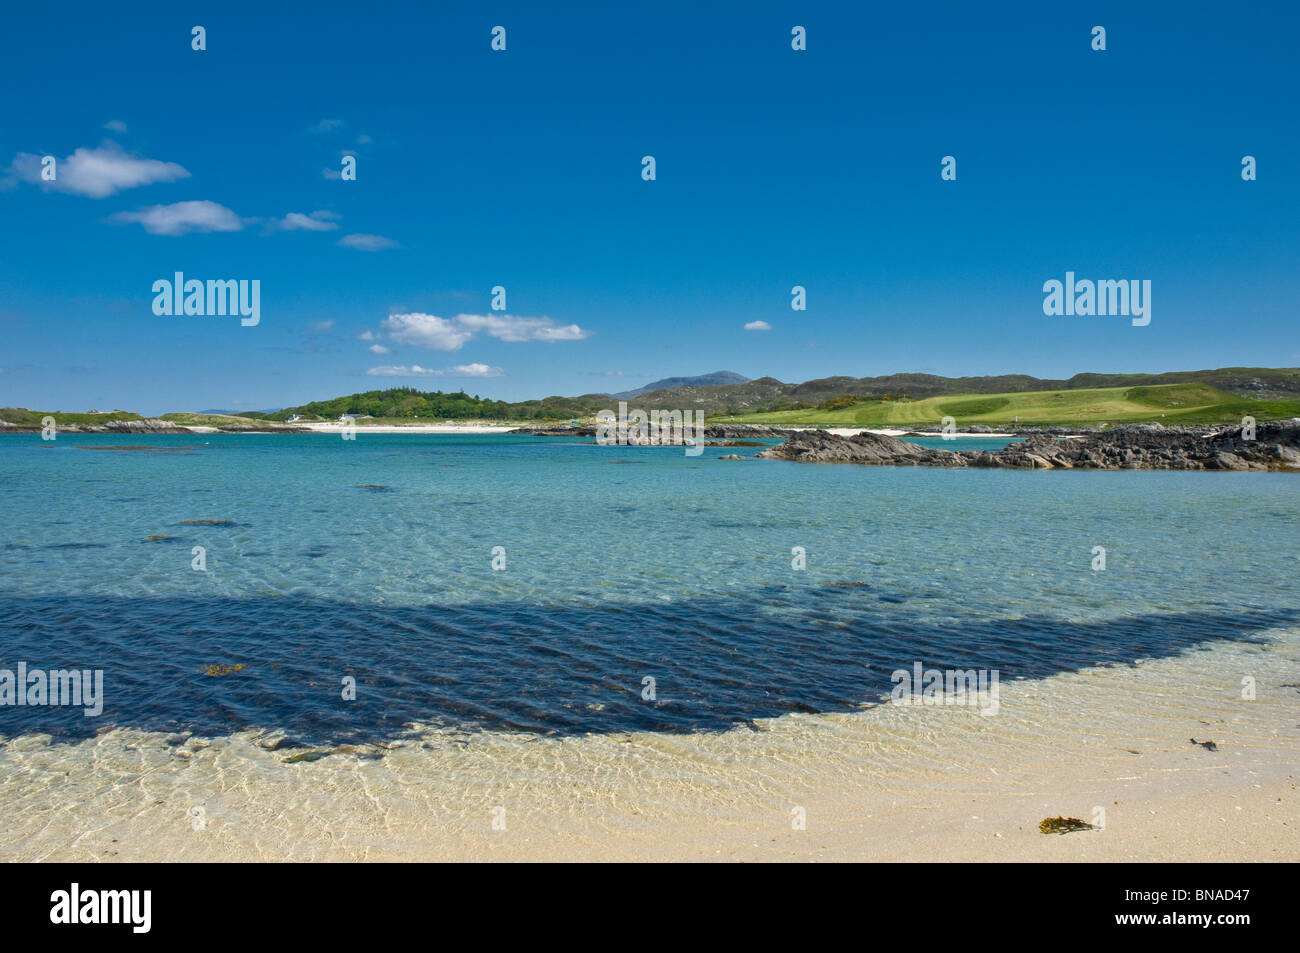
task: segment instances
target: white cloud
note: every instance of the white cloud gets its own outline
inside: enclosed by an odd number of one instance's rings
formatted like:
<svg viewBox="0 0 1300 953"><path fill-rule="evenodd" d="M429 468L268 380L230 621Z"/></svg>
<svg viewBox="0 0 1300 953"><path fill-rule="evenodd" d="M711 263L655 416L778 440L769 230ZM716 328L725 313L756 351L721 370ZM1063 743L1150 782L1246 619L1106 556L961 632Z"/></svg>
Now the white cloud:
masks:
<svg viewBox="0 0 1300 953"><path fill-rule="evenodd" d="M314 322L309 325L310 330L318 333L327 331L333 328L335 322L332 320L321 320L323 321Z"/></svg>
<svg viewBox="0 0 1300 953"><path fill-rule="evenodd" d="M55 167L56 179L46 182L42 177L42 157L28 153L19 153L10 164L10 173L17 178L47 188L95 198L104 198L124 190L159 182L169 182L189 177L190 173L179 164L132 156L112 141L105 141L99 148L79 148L71 155L57 161Z"/></svg>
<svg viewBox="0 0 1300 953"><path fill-rule="evenodd" d="M746 323L744 326L744 330L749 331L768 331L772 329L772 326L767 322L760 320L756 320Z"/></svg>
<svg viewBox="0 0 1300 953"><path fill-rule="evenodd" d="M103 125L105 129L121 134L125 134L127 131L127 126L122 120L110 120Z"/></svg>
<svg viewBox="0 0 1300 953"><path fill-rule="evenodd" d="M459 349L473 336L473 332L457 326L451 322L433 315L421 313L392 314L381 324L381 330L399 343L429 349L450 351Z"/></svg>
<svg viewBox="0 0 1300 953"><path fill-rule="evenodd" d="M400 247L398 243L383 236L359 233L346 235L336 243L340 246L366 251L375 251Z"/></svg>
<svg viewBox="0 0 1300 953"><path fill-rule="evenodd" d="M404 366L381 366L368 369L365 374L372 376L407 377L441 376L486 378L503 376L504 372L501 368L479 363L473 363L442 369L425 368L418 365Z"/></svg>
<svg viewBox="0 0 1300 953"><path fill-rule="evenodd" d="M111 217L111 221L125 223L139 223L149 234L175 236L195 232L224 232L239 231L246 224L233 211L217 203L209 201L186 201L165 205L155 205L132 212L121 212Z"/></svg>
<svg viewBox="0 0 1300 953"><path fill-rule="evenodd" d="M504 372L501 368L478 363L472 363L464 365L459 365L448 369L447 373L451 376L480 377L487 378L503 376Z"/></svg>
<svg viewBox="0 0 1300 953"><path fill-rule="evenodd" d="M390 353L390 349L380 344L372 344L369 349L372 353L379 354L386 354Z"/></svg>
<svg viewBox="0 0 1300 953"><path fill-rule="evenodd" d="M272 223L272 228L287 231L298 230L321 231L336 230L339 226L329 219L339 217L333 213L322 211L316 211L306 215L296 212L288 213L285 217Z"/></svg>
<svg viewBox="0 0 1300 953"><path fill-rule="evenodd" d="M507 342L584 340L590 334L575 324L558 326L548 318L531 318L506 315L475 315L461 314L454 319L457 323L474 331L483 331L491 336Z"/></svg>
<svg viewBox="0 0 1300 953"><path fill-rule="evenodd" d="M324 133L333 131L344 125L344 121L340 119L322 119L310 130L315 133Z"/></svg>
<svg viewBox="0 0 1300 953"><path fill-rule="evenodd" d="M531 318L506 315L477 315L461 314L450 320L424 313L391 314L381 325L379 336L367 331L360 335L361 340L374 340L384 336L401 344L436 350L457 350L480 332L506 342L544 341L548 342L582 340L590 336L589 332L574 324L560 326L548 318Z"/></svg>
<svg viewBox="0 0 1300 953"><path fill-rule="evenodd" d="M410 366L380 366L371 368L366 371L367 376L376 376L405 377L418 376L433 376L441 373L435 370L423 368L418 365Z"/></svg>

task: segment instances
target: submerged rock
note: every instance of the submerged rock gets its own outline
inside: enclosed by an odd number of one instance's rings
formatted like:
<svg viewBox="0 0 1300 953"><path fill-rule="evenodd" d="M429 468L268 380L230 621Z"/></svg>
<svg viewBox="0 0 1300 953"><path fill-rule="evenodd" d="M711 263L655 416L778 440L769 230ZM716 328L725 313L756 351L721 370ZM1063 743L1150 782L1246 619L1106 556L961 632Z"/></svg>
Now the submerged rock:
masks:
<svg viewBox="0 0 1300 953"><path fill-rule="evenodd" d="M289 764L296 763L308 763L317 761L329 756L333 752L325 751L307 751L281 759L283 763Z"/></svg>

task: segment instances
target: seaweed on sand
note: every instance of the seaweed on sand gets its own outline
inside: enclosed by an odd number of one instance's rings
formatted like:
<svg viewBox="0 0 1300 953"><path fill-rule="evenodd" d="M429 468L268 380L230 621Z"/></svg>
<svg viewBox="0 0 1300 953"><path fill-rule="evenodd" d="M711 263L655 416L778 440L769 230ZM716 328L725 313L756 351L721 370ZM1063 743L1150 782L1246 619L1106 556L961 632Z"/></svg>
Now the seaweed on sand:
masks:
<svg viewBox="0 0 1300 953"><path fill-rule="evenodd" d="M1054 818L1046 818L1040 822L1039 829L1041 834L1064 834L1072 832L1097 829L1091 824L1077 818L1068 818L1059 816Z"/></svg>

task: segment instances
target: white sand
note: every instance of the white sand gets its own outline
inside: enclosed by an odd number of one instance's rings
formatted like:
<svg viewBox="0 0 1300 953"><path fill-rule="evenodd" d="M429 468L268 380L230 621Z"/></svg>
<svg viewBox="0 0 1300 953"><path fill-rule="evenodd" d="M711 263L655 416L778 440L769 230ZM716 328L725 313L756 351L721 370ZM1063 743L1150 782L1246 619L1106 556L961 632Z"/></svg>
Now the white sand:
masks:
<svg viewBox="0 0 1300 953"><path fill-rule="evenodd" d="M835 435L847 437L862 433L871 433L895 437L914 432L910 430L894 429L845 428L830 428L828 432ZM958 432L950 436L954 438L1013 438L1019 435L1014 434L997 432L989 433L964 433ZM926 437L941 437L941 434L921 434ZM790 429L799 430L816 429L807 427L788 428Z"/></svg>
<svg viewBox="0 0 1300 953"><path fill-rule="evenodd" d="M465 424L413 425L407 426L358 424L355 428L356 433L479 434L496 434L507 433L517 428L513 426L498 426ZM897 429L842 428L829 428L828 433L846 437L865 432L897 437L913 431ZM342 433L343 425L337 422L321 422L301 423L291 425L325 433ZM1015 434L995 432L985 434L955 433L954 438L1015 438ZM219 428L191 425L187 429L197 433L217 433ZM811 430L820 428L806 427L788 427L787 430ZM941 436L937 434L927 434L923 436ZM264 431L271 433L278 431Z"/></svg>
<svg viewBox="0 0 1300 953"><path fill-rule="evenodd" d="M758 729L689 735L626 733L557 738L428 730L391 748L338 749L316 762L285 763L295 749L266 750L249 734L169 745L163 735L116 729L77 744L50 746L41 735L15 739L0 750L0 860L634 860L1293 861L1300 860L1300 734L1295 730L1300 652L1291 638L1262 645L1231 644L1136 666L1090 669L1041 680L1002 683L1000 712L984 718L971 708L881 706L857 712L762 719ZM1060 815L1104 822L1104 829L1059 835L1040 834L1039 821ZM1242 673L1258 675L1258 698L1241 699ZM1190 738L1215 740L1216 752L1191 744ZM792 825L796 807L806 815L806 830Z"/></svg>
<svg viewBox="0 0 1300 953"><path fill-rule="evenodd" d="M462 434L498 434L507 433L516 428L512 426L501 426L458 424L426 425L369 425L362 423L354 427L356 434L373 433ZM342 424L335 422L300 423L291 426L305 427L313 431L327 433L341 433L344 428Z"/></svg>

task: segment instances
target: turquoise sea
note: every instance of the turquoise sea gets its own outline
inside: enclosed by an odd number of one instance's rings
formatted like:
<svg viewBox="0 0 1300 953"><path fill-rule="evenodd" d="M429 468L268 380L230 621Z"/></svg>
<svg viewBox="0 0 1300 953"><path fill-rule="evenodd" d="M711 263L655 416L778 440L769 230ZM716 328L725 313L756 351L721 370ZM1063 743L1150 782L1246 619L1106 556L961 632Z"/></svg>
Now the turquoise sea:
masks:
<svg viewBox="0 0 1300 953"><path fill-rule="evenodd" d="M87 738L106 726L215 736L253 729L283 732L306 743L377 742L401 736L411 724L542 734L720 731L787 712L845 712L889 693L891 671L913 665L999 670L1004 682L1187 653L1210 643L1295 640L1300 612L1300 480L1290 474L953 470L718 460L758 448L711 447L695 458L676 448L603 447L579 440L508 435L384 435L361 432L353 442L334 435L80 435L0 437L0 667L103 669L106 702L98 719L69 708L0 706L0 736L47 734L56 742ZM957 448L1000 447L1005 441L963 439ZM356 700L341 698L344 678L356 678ZM1096 546L1106 550L1105 571L1092 569ZM194 570L194 547L203 547L206 571ZM642 697L647 675L655 680L656 700ZM792 568L801 547L807 568Z"/></svg>

